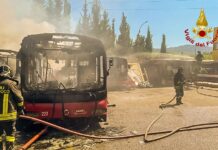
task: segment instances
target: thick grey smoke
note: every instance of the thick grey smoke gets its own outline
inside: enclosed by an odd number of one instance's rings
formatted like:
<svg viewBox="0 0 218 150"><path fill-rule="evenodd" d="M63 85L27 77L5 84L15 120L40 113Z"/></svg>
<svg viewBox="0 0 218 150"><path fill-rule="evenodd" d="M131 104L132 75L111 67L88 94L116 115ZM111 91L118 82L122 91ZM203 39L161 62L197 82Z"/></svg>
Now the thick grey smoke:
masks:
<svg viewBox="0 0 218 150"><path fill-rule="evenodd" d="M47 22L43 21L36 21L35 16L36 12L32 12L32 8L33 6L30 0L1 0L0 11L1 9L0 18L0 49L6 49L19 50L21 41L22 41L23 37L24 37L30 34L42 33L51 32L55 32L55 27ZM39 12L37 16L43 16L43 12Z"/></svg>

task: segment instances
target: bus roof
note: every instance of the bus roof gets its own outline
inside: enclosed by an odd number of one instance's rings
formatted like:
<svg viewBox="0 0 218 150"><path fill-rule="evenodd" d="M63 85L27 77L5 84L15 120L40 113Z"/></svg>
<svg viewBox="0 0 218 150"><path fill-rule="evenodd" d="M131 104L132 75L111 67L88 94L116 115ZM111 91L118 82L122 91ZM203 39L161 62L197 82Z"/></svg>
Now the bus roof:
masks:
<svg viewBox="0 0 218 150"><path fill-rule="evenodd" d="M15 54L15 55L19 52L12 50L4 49L0 49L0 54L2 52Z"/></svg>
<svg viewBox="0 0 218 150"><path fill-rule="evenodd" d="M25 37L22 41L21 46L21 51L29 51L28 49L34 50L41 49L39 50L46 49L63 49L61 48L76 49L78 50L83 49L84 51L88 50L95 51L104 52L104 47L101 41L97 39L91 37L80 35L75 34L57 33L42 33L44 34L39 34L29 35ZM40 46L41 43L41 48Z"/></svg>

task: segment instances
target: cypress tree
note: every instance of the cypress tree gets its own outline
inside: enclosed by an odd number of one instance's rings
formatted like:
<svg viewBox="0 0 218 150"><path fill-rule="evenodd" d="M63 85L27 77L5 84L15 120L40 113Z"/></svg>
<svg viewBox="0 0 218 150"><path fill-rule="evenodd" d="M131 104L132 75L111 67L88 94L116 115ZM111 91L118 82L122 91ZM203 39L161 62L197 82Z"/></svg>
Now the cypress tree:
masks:
<svg viewBox="0 0 218 150"><path fill-rule="evenodd" d="M79 22L77 26L76 32L81 34L88 35L90 32L90 20L88 12L88 7L87 0L84 0L84 3L82 11L83 11L82 13L82 17Z"/></svg>
<svg viewBox="0 0 218 150"><path fill-rule="evenodd" d="M145 50L145 37L141 35L138 33L136 39L134 43L133 50L134 48L134 52L144 52Z"/></svg>
<svg viewBox="0 0 218 150"><path fill-rule="evenodd" d="M166 37L164 33L162 37L161 51L159 52L163 53L166 53Z"/></svg>
<svg viewBox="0 0 218 150"><path fill-rule="evenodd" d="M122 20L119 30L120 30L120 34L118 38L117 43L118 44L123 47L128 48L132 47L131 46L130 31L130 27L128 23L127 22L127 18L124 14L123 12L122 16Z"/></svg>
<svg viewBox="0 0 218 150"><path fill-rule="evenodd" d="M146 47L146 51L148 52L152 52L153 48L152 43L152 37L150 32L150 28L148 26L146 41L145 39Z"/></svg>
<svg viewBox="0 0 218 150"><path fill-rule="evenodd" d="M115 47L116 36L115 31L115 19L112 20L111 34L111 47Z"/></svg>
<svg viewBox="0 0 218 150"><path fill-rule="evenodd" d="M71 21L70 23L71 17L71 5L69 1L70 0L64 0L64 13L63 11L64 19L64 32L70 32L71 30Z"/></svg>
<svg viewBox="0 0 218 150"><path fill-rule="evenodd" d="M100 5L100 1L98 0L93 0L92 12L91 17L92 18L91 25L91 30L92 28L91 34L96 37L99 37L100 31L100 12L101 8Z"/></svg>
<svg viewBox="0 0 218 150"><path fill-rule="evenodd" d="M102 41L104 44L106 48L110 48L111 46L111 39L112 35L110 34L112 34L111 29L109 22L108 14L105 10L103 13L103 17L101 21L100 22L100 34L99 36Z"/></svg>
<svg viewBox="0 0 218 150"><path fill-rule="evenodd" d="M55 0L55 24L57 28L57 32L62 32L62 27L63 29L62 25L63 21L63 16L62 18L63 14L63 7L64 3L63 2L65 1L61 0Z"/></svg>
<svg viewBox="0 0 218 150"><path fill-rule="evenodd" d="M107 33L108 32L110 27L109 22L108 14L105 10L103 13L103 17L100 23L100 25L101 35Z"/></svg>

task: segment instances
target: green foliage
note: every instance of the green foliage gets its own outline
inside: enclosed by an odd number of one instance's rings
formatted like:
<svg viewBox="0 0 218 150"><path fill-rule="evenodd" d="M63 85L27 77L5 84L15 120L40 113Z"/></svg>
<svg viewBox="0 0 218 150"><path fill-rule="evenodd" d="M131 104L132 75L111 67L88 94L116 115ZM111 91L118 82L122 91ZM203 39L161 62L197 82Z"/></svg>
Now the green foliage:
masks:
<svg viewBox="0 0 218 150"><path fill-rule="evenodd" d="M100 15L101 17L100 11L101 9L100 4L100 0L93 0L92 12L91 17L91 34L96 37L99 37L100 33Z"/></svg>
<svg viewBox="0 0 218 150"><path fill-rule="evenodd" d="M111 27L109 23L108 13L105 11L104 11L102 20L100 22L100 37L106 48L110 48L113 47L113 35L112 31L113 32Z"/></svg>
<svg viewBox="0 0 218 150"><path fill-rule="evenodd" d="M166 53L166 38L165 34L163 34L162 39L161 49L160 52L162 53Z"/></svg>
<svg viewBox="0 0 218 150"><path fill-rule="evenodd" d="M122 20L119 30L120 28L120 34L118 38L117 43L118 44L123 47L126 48L130 48L131 46L131 42L132 44L130 37L130 27L128 23L127 22L127 18L124 14L123 12L122 16Z"/></svg>
<svg viewBox="0 0 218 150"><path fill-rule="evenodd" d="M141 35L138 33L137 36L136 40L135 40L133 48L134 50L134 52L144 52L145 50L145 45L146 47L145 42L145 37Z"/></svg>
<svg viewBox="0 0 218 150"><path fill-rule="evenodd" d="M115 45L116 38L115 29L115 19L112 20L111 34L111 47L114 47Z"/></svg>
<svg viewBox="0 0 218 150"><path fill-rule="evenodd" d="M71 5L70 0L32 0L33 4L33 14L35 13L34 19L41 22L41 21L45 21L55 26L56 30L56 32L67 32L67 33L71 31Z"/></svg>
<svg viewBox="0 0 218 150"><path fill-rule="evenodd" d="M152 43L152 37L150 32L150 28L148 26L146 41L145 39L146 47L146 51L148 52L152 52L153 48Z"/></svg>
<svg viewBox="0 0 218 150"><path fill-rule="evenodd" d="M70 23L71 17L71 5L69 0L64 0L64 11L63 9L64 13L63 11L64 21L64 26L65 24L64 29L65 32L70 32L71 30L71 21Z"/></svg>
<svg viewBox="0 0 218 150"><path fill-rule="evenodd" d="M77 26L76 33L85 34L83 35L88 35L90 32L90 20L88 12L88 7L87 0L85 0L84 3L82 11L82 17L79 22Z"/></svg>
<svg viewBox="0 0 218 150"><path fill-rule="evenodd" d="M84 3L83 8L82 17L79 22L77 26L76 32L80 34L89 35L91 35L95 37L100 39L103 43L107 50L115 46L114 45L116 37L114 29L115 28L114 25L115 20L112 21L112 25L110 25L110 19L109 19L107 11L101 12L102 8L100 6L100 0L93 0L91 15L89 15L88 10L87 0L85 0Z"/></svg>

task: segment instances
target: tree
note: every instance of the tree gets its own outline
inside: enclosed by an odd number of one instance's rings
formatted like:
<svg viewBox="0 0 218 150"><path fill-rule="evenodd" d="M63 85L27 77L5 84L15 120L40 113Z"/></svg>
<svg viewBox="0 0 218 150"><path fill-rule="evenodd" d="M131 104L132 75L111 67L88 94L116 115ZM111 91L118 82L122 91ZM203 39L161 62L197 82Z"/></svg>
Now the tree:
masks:
<svg viewBox="0 0 218 150"><path fill-rule="evenodd" d="M145 39L146 47L146 51L148 52L152 52L153 48L152 43L152 37L150 32L150 28L148 26L146 41Z"/></svg>
<svg viewBox="0 0 218 150"><path fill-rule="evenodd" d="M70 32L71 30L71 21L70 23L71 17L71 5L69 1L70 0L64 0L64 13L63 11L64 19L64 32Z"/></svg>
<svg viewBox="0 0 218 150"><path fill-rule="evenodd" d="M32 0L32 13L34 17L35 20L40 22L45 20L46 18L46 14L43 12L45 12L46 4L46 0Z"/></svg>
<svg viewBox="0 0 218 150"><path fill-rule="evenodd" d="M159 52L163 53L166 53L166 37L164 33L162 37L161 51Z"/></svg>
<svg viewBox="0 0 218 150"><path fill-rule="evenodd" d="M116 38L115 29L115 19L112 20L111 34L111 47L114 47L115 45Z"/></svg>
<svg viewBox="0 0 218 150"><path fill-rule="evenodd" d="M90 32L90 18L88 12L88 7L87 0L85 0L84 3L82 11L83 11L81 15L81 19L80 19L78 24L77 26L76 33L85 34L83 35L88 35Z"/></svg>
<svg viewBox="0 0 218 150"><path fill-rule="evenodd" d="M117 43L118 44L123 47L128 48L132 47L131 46L130 31L130 27L128 23L127 22L127 18L124 14L123 12L122 16L122 20L119 30L120 30L120 34L118 38Z"/></svg>
<svg viewBox="0 0 218 150"><path fill-rule="evenodd" d="M54 24L55 20L54 21L55 15L54 16L55 10L55 4L53 0L48 0L46 10L47 17L47 21L52 24Z"/></svg>
<svg viewBox="0 0 218 150"><path fill-rule="evenodd" d="M62 32L62 27L63 19L62 15L63 17L63 7L64 3L63 2L65 1L61 0L55 0L55 24L57 28L57 32Z"/></svg>
<svg viewBox="0 0 218 150"><path fill-rule="evenodd" d="M135 40L133 48L134 50L134 52L144 52L145 50L145 37L141 35L140 34L139 32L137 35L137 36L136 40Z"/></svg>
<svg viewBox="0 0 218 150"><path fill-rule="evenodd" d="M101 9L100 4L100 0L93 0L92 12L91 17L92 21L91 19L91 34L96 37L99 37L100 31L100 15L101 17L100 12Z"/></svg>
<svg viewBox="0 0 218 150"><path fill-rule="evenodd" d="M101 21L100 22L100 27L101 35L105 34L105 31L106 33L109 32L109 27L110 29L108 14L105 10L103 13L103 17Z"/></svg>
<svg viewBox="0 0 218 150"><path fill-rule="evenodd" d="M112 36L112 29L109 23L109 19L108 14L105 10L103 13L103 17L101 21L100 22L100 32L99 37L102 41L105 47L107 48L111 48L112 46L112 40L111 42L112 38L111 40Z"/></svg>

